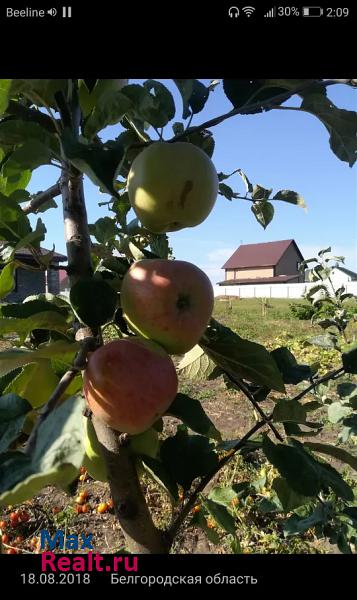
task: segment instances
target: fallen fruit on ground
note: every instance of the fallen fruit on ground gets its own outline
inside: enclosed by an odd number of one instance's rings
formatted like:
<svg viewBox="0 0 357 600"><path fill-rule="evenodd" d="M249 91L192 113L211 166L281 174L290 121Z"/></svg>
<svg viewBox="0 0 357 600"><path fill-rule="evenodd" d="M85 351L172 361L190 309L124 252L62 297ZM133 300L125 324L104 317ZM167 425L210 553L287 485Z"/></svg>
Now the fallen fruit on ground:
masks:
<svg viewBox="0 0 357 600"><path fill-rule="evenodd" d="M108 507L107 503L100 503L97 507L97 512L101 514L105 513L108 509Z"/></svg>
<svg viewBox="0 0 357 600"><path fill-rule="evenodd" d="M195 145L185 142L170 143L166 142L157 142L144 149L133 161L128 178L128 192L130 202L138 218L146 228L155 233L160 233L179 230L183 228L196 226L205 220L211 211L216 201L218 190L218 178L216 170L212 162L206 153Z"/></svg>
<svg viewBox="0 0 357 600"><path fill-rule="evenodd" d="M133 434L141 433L150 428L153 424L169 407L176 395L178 384L176 371L172 360L160 346L151 341L137 338L130 338L111 342L101 347L90 355L84 377L84 393L90 408L96 416L108 425L116 430Z"/></svg>
<svg viewBox="0 0 357 600"><path fill-rule="evenodd" d="M191 349L199 340L206 328L212 313L214 302L214 294L211 282L205 273L195 265L185 261L157 259L144 259L133 264L124 277L121 289L121 303L124 316L133 331L160 344L169 354L182 354Z"/></svg>

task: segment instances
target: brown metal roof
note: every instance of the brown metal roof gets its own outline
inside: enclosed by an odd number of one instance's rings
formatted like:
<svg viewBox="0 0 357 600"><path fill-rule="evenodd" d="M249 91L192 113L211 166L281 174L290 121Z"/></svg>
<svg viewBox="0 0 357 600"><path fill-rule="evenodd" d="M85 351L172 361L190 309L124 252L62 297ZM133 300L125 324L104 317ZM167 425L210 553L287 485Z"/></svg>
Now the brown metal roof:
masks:
<svg viewBox="0 0 357 600"><path fill-rule="evenodd" d="M267 266L275 266L281 258L290 245L293 244L302 261L303 257L297 245L293 239L281 241L241 245L233 254L223 266L222 269L237 268L243 268L252 267L257 268Z"/></svg>
<svg viewBox="0 0 357 600"><path fill-rule="evenodd" d="M282 275L270 277L255 278L245 279L233 279L220 282L216 285L224 286L241 285L249 285L270 284L285 283L294 280L298 280L299 276L298 274L296 275Z"/></svg>

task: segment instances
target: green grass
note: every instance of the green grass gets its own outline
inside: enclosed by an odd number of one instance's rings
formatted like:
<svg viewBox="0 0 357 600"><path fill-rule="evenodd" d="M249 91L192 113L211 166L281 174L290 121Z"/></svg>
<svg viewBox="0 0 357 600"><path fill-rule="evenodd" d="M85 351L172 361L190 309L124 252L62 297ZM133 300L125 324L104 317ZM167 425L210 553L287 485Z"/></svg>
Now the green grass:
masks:
<svg viewBox="0 0 357 600"><path fill-rule="evenodd" d="M266 316L262 315L262 299L258 298L245 299L233 298L229 301L216 299L213 316L219 321L232 329L241 336L262 343L271 342L278 337L282 337L301 339L316 335L323 333L323 330L318 326L312 326L310 321L302 321L293 317L290 311L290 304L302 303L301 299L296 300L286 299L267 299L268 305L266 309ZM348 336L352 339L357 337L357 323L351 323L347 330Z"/></svg>

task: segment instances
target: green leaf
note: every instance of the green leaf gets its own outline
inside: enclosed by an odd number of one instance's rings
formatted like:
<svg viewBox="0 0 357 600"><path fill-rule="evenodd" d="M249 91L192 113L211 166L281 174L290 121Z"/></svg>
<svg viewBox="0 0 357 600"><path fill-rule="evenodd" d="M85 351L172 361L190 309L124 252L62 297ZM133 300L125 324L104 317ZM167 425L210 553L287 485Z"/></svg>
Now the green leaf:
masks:
<svg viewBox="0 0 357 600"><path fill-rule="evenodd" d="M357 342L344 346L342 356L342 362L346 373L357 374Z"/></svg>
<svg viewBox="0 0 357 600"><path fill-rule="evenodd" d="M42 347L34 351L30 351L26 349L13 349L0 352L0 377L2 377L11 371L17 368L37 361L43 358L54 358L58 357L62 358L67 355L78 351L80 347L78 343L68 342L64 340L59 340Z"/></svg>
<svg viewBox="0 0 357 600"><path fill-rule="evenodd" d="M209 492L208 499L213 501L216 503L226 507L231 507L234 500L238 497L238 493L231 487L215 487Z"/></svg>
<svg viewBox="0 0 357 600"><path fill-rule="evenodd" d="M280 477L278 477L273 480L272 488L276 493L281 504L285 512L289 512L307 503L312 500L310 498L297 493L291 488L286 480Z"/></svg>
<svg viewBox="0 0 357 600"><path fill-rule="evenodd" d="M27 143L30 140L35 140L44 145L54 153L55 155L60 156L60 145L55 135L50 133L39 124L34 122L13 119L9 119L0 123L0 146L16 146Z"/></svg>
<svg viewBox="0 0 357 600"><path fill-rule="evenodd" d="M62 487L72 482L76 476L84 458L84 434L82 413L84 408L84 400L78 395L67 400L51 412L45 421L39 426L35 449L31 457L26 456L17 452L10 452L1 456L0 494L0 504L18 504L35 495L44 487L50 485L58 485Z"/></svg>
<svg viewBox="0 0 357 600"><path fill-rule="evenodd" d="M124 116L132 107L132 102L125 94L120 91L110 90L100 96L95 105L93 110L85 123L84 132L87 138L92 138L97 133L109 125L114 125L120 122Z"/></svg>
<svg viewBox="0 0 357 600"><path fill-rule="evenodd" d="M300 365L292 353L285 347L279 347L271 352L271 355L275 360L282 375L284 383L289 384L293 384L295 385L305 380L309 380L312 375L311 367L307 365Z"/></svg>
<svg viewBox="0 0 357 600"><path fill-rule="evenodd" d="M30 404L22 398L14 394L7 394L0 397L0 452L6 451L11 443L17 438L25 422L26 414L32 410Z"/></svg>
<svg viewBox="0 0 357 600"><path fill-rule="evenodd" d="M328 406L328 417L330 422L335 424L341 421L347 416L348 416L352 413L352 409L350 407L342 405L340 402L334 402Z"/></svg>
<svg viewBox="0 0 357 600"><path fill-rule="evenodd" d="M220 183L219 186L219 193L229 200L231 201L234 197L234 193L233 189L229 186L223 183Z"/></svg>
<svg viewBox="0 0 357 600"><path fill-rule="evenodd" d="M233 377L244 378L254 383L268 387L284 393L285 389L282 378L275 361L264 347L254 342L249 341L242 338L230 329L211 319L210 323L199 343L209 357L223 370Z"/></svg>
<svg viewBox="0 0 357 600"><path fill-rule="evenodd" d="M336 446L328 444L316 442L305 442L303 446L307 446L310 449L315 451L319 453L326 454L335 458L342 462L347 464L357 471L357 456L354 456L345 450Z"/></svg>
<svg viewBox="0 0 357 600"><path fill-rule="evenodd" d="M274 97L289 90L293 90L307 80L292 79L223 79L223 86L224 92L235 108L243 108L247 105L253 104L271 99L271 106L281 105L287 98L280 100L273 100ZM257 108L250 111L246 114L254 114L262 112L263 108Z"/></svg>
<svg viewBox="0 0 357 600"><path fill-rule="evenodd" d="M150 243L150 250L159 257L164 259L168 259L170 252L169 239L167 234L157 234L154 238Z"/></svg>
<svg viewBox="0 0 357 600"><path fill-rule="evenodd" d="M20 206L9 198L0 193L0 238L8 242L17 242L27 236L32 231L29 220L20 207Z"/></svg>
<svg viewBox="0 0 357 600"><path fill-rule="evenodd" d="M297 193L297 192L289 190L279 190L281 191L277 192L273 198L273 200L279 200L296 205L303 208L306 208L306 204L302 196Z"/></svg>
<svg viewBox="0 0 357 600"><path fill-rule="evenodd" d="M22 319L16 318L0 318L0 335L14 333L18 335L21 340L24 340L31 331L35 329L47 329L53 331L66 332L69 326L65 317L53 311L48 311L35 314L30 317Z"/></svg>
<svg viewBox="0 0 357 600"><path fill-rule="evenodd" d="M331 349L335 349L337 345L338 341L338 340L336 335L331 333L327 333L322 335L314 336L306 340L306 343L319 346L325 348Z"/></svg>
<svg viewBox="0 0 357 600"><path fill-rule="evenodd" d="M313 93L306 95L301 105L301 109L310 113L317 117L325 126L330 136L329 140L331 149L339 159L346 162L352 167L356 160L357 146L357 113L353 111L338 108L333 104L329 98L317 93Z"/></svg>
<svg viewBox="0 0 357 600"><path fill-rule="evenodd" d="M51 150L44 144L34 139L30 139L12 153L9 158L4 164L2 170L3 177L10 178L19 174L27 170L33 170L42 165L49 164L51 159Z"/></svg>
<svg viewBox="0 0 357 600"><path fill-rule="evenodd" d="M201 149L211 158L213 154L215 146L215 143L213 135L209 130L198 131L194 131L191 133L189 128L186 132L184 140L197 146Z"/></svg>
<svg viewBox="0 0 357 600"><path fill-rule="evenodd" d="M293 422L302 424L306 422L306 410L304 406L300 404L297 400L291 400L283 398L278 400L274 407L273 411L272 416L274 422Z"/></svg>
<svg viewBox="0 0 357 600"><path fill-rule="evenodd" d="M232 515L228 512L226 508L220 504L208 498L203 501L203 505L206 509L211 515L219 526L223 530L230 534L235 535L236 527L235 520Z"/></svg>
<svg viewBox="0 0 357 600"><path fill-rule="evenodd" d="M54 372L50 360L46 359L39 359L34 363L24 366L21 373L10 382L4 391L9 394L15 394L27 400L33 408L38 408L46 403L59 382L59 379Z"/></svg>
<svg viewBox="0 0 357 600"><path fill-rule="evenodd" d="M273 189L268 189L261 186L257 184L256 183L253 187L253 191L252 196L253 200L266 200L270 197L272 190Z"/></svg>
<svg viewBox="0 0 357 600"><path fill-rule="evenodd" d="M94 184L98 186L104 191L117 199L118 195L114 183L118 175L124 155L124 146L119 142L109 141L102 145L97 144L86 144L78 141L70 130L65 129L62 138L62 143L64 152L68 160L82 172L86 174Z"/></svg>
<svg viewBox="0 0 357 600"><path fill-rule="evenodd" d="M323 428L323 423L308 422L304 422L304 426L312 429L306 430L302 430L297 423L287 421L283 424L286 435L290 436L307 437L311 437L319 434Z"/></svg>
<svg viewBox="0 0 357 600"><path fill-rule="evenodd" d="M208 379L212 379L220 375L220 370L199 345L195 345L191 350L186 353L178 365L177 370L179 374L193 380L204 381Z"/></svg>
<svg viewBox="0 0 357 600"><path fill-rule="evenodd" d="M199 527L204 531L207 538L210 542L216 545L220 542L220 537L217 531L212 528L208 527L207 521L202 511L197 512L199 513L194 514L189 524Z"/></svg>
<svg viewBox="0 0 357 600"><path fill-rule="evenodd" d="M263 450L267 458L278 470L281 475L286 479L289 486L297 493L306 496L315 496L325 487L331 487L336 495L346 500L353 500L353 491L336 470L329 465L316 460L314 456L306 452L303 445L298 440L292 439L290 441L291 445L275 444L265 435L263 446Z"/></svg>
<svg viewBox="0 0 357 600"><path fill-rule="evenodd" d="M144 467L148 474L176 501L178 500L178 488L174 478L170 476L162 462L146 455L142 455L141 460Z"/></svg>
<svg viewBox="0 0 357 600"><path fill-rule="evenodd" d="M265 201L256 201L252 204L251 209L256 219L261 226L265 229L269 224L272 220L274 215L274 209L273 205L269 202Z"/></svg>
<svg viewBox="0 0 357 600"><path fill-rule="evenodd" d="M3 317L26 318L41 312L53 311L62 315L68 315L70 310L70 305L60 306L45 300L26 300L22 303L3 304L0 308L0 315Z"/></svg>
<svg viewBox="0 0 357 600"><path fill-rule="evenodd" d="M109 217L102 217L96 221L94 225L90 226L90 233L95 236L98 242L104 244L114 239L118 233L118 228L116 224L114 219Z"/></svg>
<svg viewBox="0 0 357 600"><path fill-rule="evenodd" d="M6 111L10 97L11 79L0 79L0 114L2 114Z"/></svg>
<svg viewBox="0 0 357 600"><path fill-rule="evenodd" d="M212 422L206 414L201 404L198 400L191 398L185 394L178 393L167 411L168 414L178 418L186 425L195 432L221 442L221 435Z"/></svg>
<svg viewBox="0 0 357 600"><path fill-rule="evenodd" d="M168 122L174 118L176 110L174 100L171 93L169 91L164 85L157 81L150 79L144 83L144 87L150 94L153 99L153 108L144 120L146 120L156 127L164 127Z"/></svg>
<svg viewBox="0 0 357 600"><path fill-rule="evenodd" d="M45 226L41 219L42 218L38 218L35 230L30 232L23 238L18 242L14 248L14 253L18 249L22 249L29 246L39 247L41 242L45 240L45 235L47 231Z"/></svg>
<svg viewBox="0 0 357 600"><path fill-rule="evenodd" d="M16 262L9 262L0 272L0 299L1 299L8 295L14 289L15 285L15 280L14 275L16 267Z"/></svg>
<svg viewBox="0 0 357 600"><path fill-rule="evenodd" d="M189 435L184 431L180 429L175 436L167 439L162 443L160 454L164 465L171 478L188 491L194 479L212 472L216 467L218 463L218 459L217 455L213 450L213 446L206 437L198 435Z"/></svg>
<svg viewBox="0 0 357 600"><path fill-rule="evenodd" d="M182 118L187 119L190 115L199 113L204 107L207 101L209 94L209 89L199 81L194 79L173 79L180 92L183 103L183 111Z"/></svg>
<svg viewBox="0 0 357 600"><path fill-rule="evenodd" d="M44 106L46 105L55 108L57 108L55 97L56 92L61 91L66 94L68 83L68 79L12 79L11 94L27 94L36 106Z"/></svg>
<svg viewBox="0 0 357 600"><path fill-rule="evenodd" d="M91 327L97 327L106 323L113 318L117 303L117 294L110 285L103 280L88 279L79 281L71 288L70 295L70 301L73 310L81 322Z"/></svg>
<svg viewBox="0 0 357 600"><path fill-rule="evenodd" d="M32 174L31 170L24 170L17 173L10 177L4 177L0 174L0 192L6 196L10 196L17 190L26 188L26 187L31 179Z"/></svg>
<svg viewBox="0 0 357 600"><path fill-rule="evenodd" d="M286 537L292 535L300 534L314 527L319 524L326 522L329 517L329 509L327 505L318 504L316 508L306 517L301 517L295 514L294 514L284 522L283 527L284 534Z"/></svg>

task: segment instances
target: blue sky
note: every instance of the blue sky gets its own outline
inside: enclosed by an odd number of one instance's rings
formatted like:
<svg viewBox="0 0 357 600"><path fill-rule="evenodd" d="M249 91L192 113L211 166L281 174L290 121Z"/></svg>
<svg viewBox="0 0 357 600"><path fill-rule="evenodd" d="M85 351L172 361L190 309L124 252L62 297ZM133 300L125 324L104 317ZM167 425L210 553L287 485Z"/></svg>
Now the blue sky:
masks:
<svg viewBox="0 0 357 600"><path fill-rule="evenodd" d="M213 128L216 143L213 161L217 170L228 173L240 167L246 173L252 183L258 183L276 192L280 189L291 189L301 193L308 206L307 211L282 202L274 202L275 217L265 231L256 221L250 209L250 203L240 200L228 201L220 195L211 214L202 225L170 234L170 241L176 258L193 262L203 269L214 283L223 279L222 265L241 243L254 243L294 238L306 259L312 256L320 249L331 245L334 254L346 256L346 266L357 271L357 186L356 167L351 169L348 164L339 160L330 150L327 131L320 121L309 114L295 111L272 110L268 113L234 117ZM40 215L47 227L46 246L51 248L54 243L57 251L65 252L60 201L59 207ZM193 118L192 125L196 125L233 108L219 85L211 95L204 110ZM357 91L346 86L338 85L328 88L328 96L338 107L357 111ZM86 178L85 185L89 223L107 214L105 207L98 207L98 202L106 200ZM56 181L59 175L58 169L49 166L40 168L33 175L29 188L31 193L46 189ZM171 80L159 80L172 91L176 104L176 117L163 133L165 138L172 137L171 124L182 119L182 102ZM245 193L240 176L235 175L226 182L236 191ZM105 140L115 137L120 131L118 127L109 127L101 137ZM141 83L143 80L130 80L130 83ZM157 134L149 132L154 140ZM31 217L33 224L37 217ZM210 80L200 80L207 84Z"/></svg>

